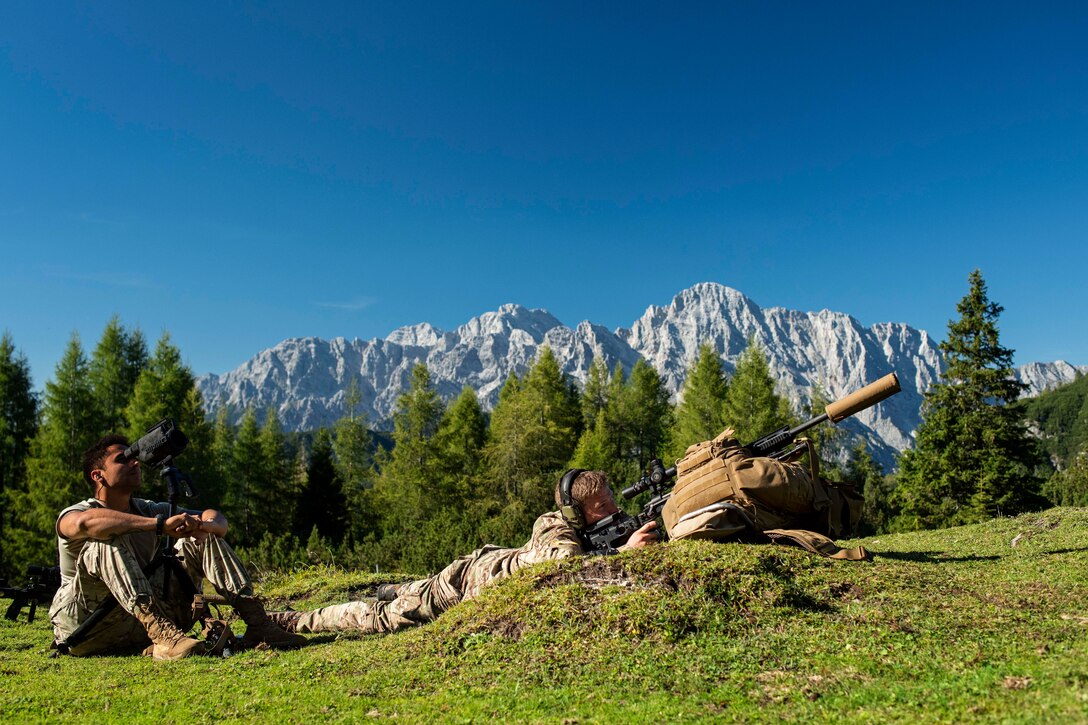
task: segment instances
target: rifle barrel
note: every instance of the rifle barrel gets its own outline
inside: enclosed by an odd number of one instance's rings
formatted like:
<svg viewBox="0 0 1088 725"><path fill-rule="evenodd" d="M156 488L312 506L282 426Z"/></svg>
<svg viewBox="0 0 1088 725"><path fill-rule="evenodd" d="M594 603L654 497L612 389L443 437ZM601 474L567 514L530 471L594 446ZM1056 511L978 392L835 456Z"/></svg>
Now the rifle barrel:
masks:
<svg viewBox="0 0 1088 725"><path fill-rule="evenodd" d="M878 403L901 390L897 376L894 372L841 399L826 406L826 417L836 424L842 420L853 415L858 412Z"/></svg>

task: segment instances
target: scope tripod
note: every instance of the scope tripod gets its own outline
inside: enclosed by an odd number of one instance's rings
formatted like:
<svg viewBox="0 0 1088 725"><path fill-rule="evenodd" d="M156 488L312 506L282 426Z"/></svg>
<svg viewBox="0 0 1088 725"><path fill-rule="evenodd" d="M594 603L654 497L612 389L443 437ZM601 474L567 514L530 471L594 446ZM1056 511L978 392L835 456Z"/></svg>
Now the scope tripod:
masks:
<svg viewBox="0 0 1088 725"><path fill-rule="evenodd" d="M164 568L162 592L164 599L168 598L171 584L171 578L175 579L191 602L199 593L177 555L174 545L175 540L163 533L160 547L150 562L143 567L143 572L149 579L160 568ZM63 640L56 643L56 653L67 654L87 638L94 627L117 607L118 602L112 594L108 594L86 620ZM161 464L160 477L166 480L169 508L168 520L177 513L177 501L183 490L187 497L195 497L196 493L190 477L173 466L172 457L167 457Z"/></svg>

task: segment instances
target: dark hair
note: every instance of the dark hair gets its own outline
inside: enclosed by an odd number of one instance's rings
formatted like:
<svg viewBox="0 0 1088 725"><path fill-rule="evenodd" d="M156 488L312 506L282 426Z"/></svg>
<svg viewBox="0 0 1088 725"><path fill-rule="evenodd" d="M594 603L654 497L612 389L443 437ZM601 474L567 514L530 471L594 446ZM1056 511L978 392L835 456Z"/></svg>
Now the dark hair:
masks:
<svg viewBox="0 0 1088 725"><path fill-rule="evenodd" d="M91 475L92 471L101 467L105 460L107 450L114 445L129 446L129 441L125 436L117 434L110 434L103 437L84 452L83 457L83 475L86 482L94 489L95 483Z"/></svg>

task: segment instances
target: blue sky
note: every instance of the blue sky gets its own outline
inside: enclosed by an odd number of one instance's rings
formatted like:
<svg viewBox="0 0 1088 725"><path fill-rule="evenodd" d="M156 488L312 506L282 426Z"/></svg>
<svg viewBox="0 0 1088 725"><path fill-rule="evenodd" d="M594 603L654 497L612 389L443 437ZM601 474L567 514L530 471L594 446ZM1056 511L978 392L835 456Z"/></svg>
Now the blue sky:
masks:
<svg viewBox="0 0 1088 725"><path fill-rule="evenodd" d="M865 323L903 321L942 338L972 269L981 268L993 299L1005 307L1000 328L1018 363L1062 359L1088 365L1088 243L1088 5L975 3L632 3L56 3L6 3L0 7L0 322L30 359L36 386L48 379L73 330L90 350L112 314L154 340L167 329L196 373L224 372L289 336L380 338L399 326L424 321L449 329L509 301L547 309L571 326L584 319L622 327L695 282L715 281L737 288L763 306L846 311Z"/></svg>

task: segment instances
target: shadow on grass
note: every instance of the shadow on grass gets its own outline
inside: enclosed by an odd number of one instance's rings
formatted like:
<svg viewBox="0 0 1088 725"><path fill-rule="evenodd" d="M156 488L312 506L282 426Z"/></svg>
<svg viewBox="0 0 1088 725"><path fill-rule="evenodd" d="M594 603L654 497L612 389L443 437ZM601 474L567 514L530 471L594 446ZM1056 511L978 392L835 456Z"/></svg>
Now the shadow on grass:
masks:
<svg viewBox="0 0 1088 725"><path fill-rule="evenodd" d="M874 560L883 558L899 561L907 561L927 563L947 563L989 561L997 561L1003 557L995 555L989 556L950 556L943 552L936 552L930 551L920 552L869 551Z"/></svg>

